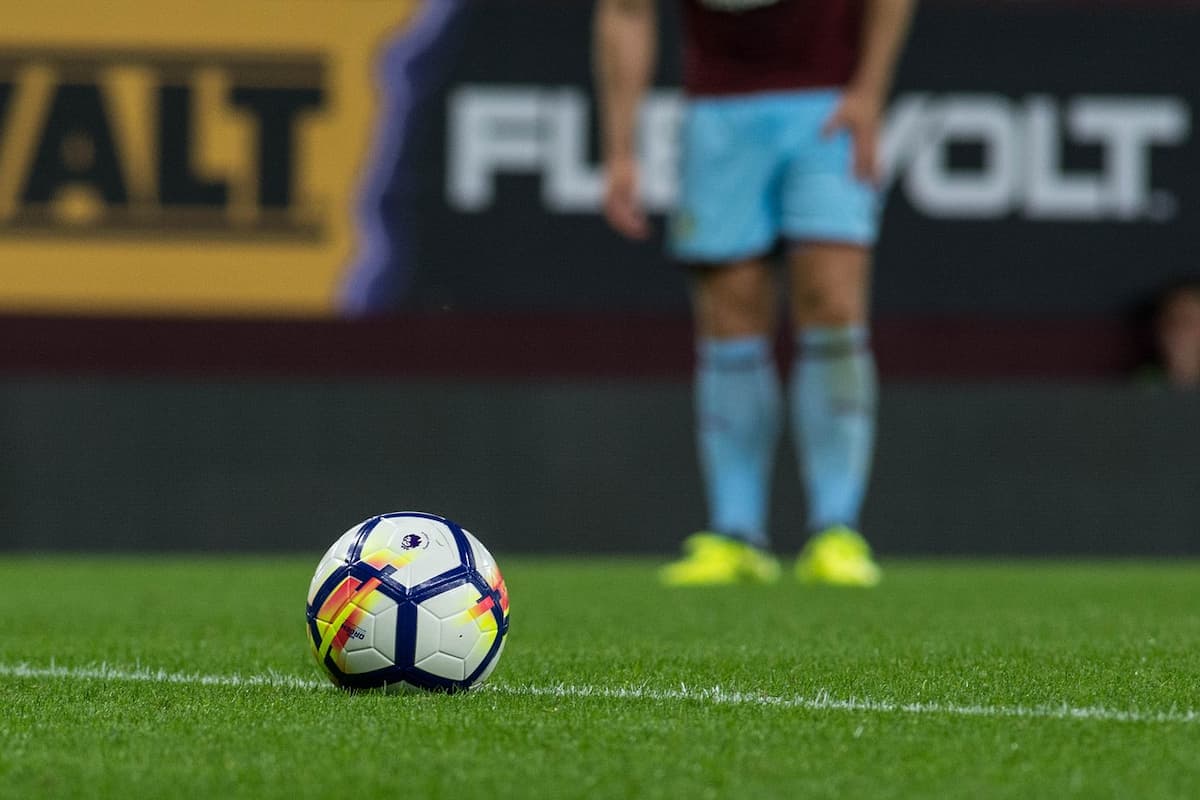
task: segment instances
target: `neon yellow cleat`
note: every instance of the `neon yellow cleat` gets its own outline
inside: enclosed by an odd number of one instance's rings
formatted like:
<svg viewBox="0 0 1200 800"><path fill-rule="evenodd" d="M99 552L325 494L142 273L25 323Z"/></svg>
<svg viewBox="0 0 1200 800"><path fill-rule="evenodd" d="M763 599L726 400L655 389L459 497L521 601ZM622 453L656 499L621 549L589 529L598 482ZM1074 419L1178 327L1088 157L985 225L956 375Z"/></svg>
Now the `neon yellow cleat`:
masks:
<svg viewBox="0 0 1200 800"><path fill-rule="evenodd" d="M749 544L711 532L698 532L684 540L684 557L661 568L659 574L661 582L668 586L700 586L748 583L766 584L778 580L781 566L774 556Z"/></svg>
<svg viewBox="0 0 1200 800"><path fill-rule="evenodd" d="M880 568L873 559L869 545L861 535L846 526L834 526L813 536L804 547L797 560L795 571L797 579L803 583L856 587L872 587L878 584L882 577Z"/></svg>

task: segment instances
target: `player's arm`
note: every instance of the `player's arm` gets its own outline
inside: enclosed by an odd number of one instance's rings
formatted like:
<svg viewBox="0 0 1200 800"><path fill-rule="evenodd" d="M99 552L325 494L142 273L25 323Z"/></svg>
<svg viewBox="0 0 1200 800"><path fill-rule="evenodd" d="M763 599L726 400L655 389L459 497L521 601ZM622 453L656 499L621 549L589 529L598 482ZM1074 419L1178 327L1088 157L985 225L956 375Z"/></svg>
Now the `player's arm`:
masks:
<svg viewBox="0 0 1200 800"><path fill-rule="evenodd" d="M861 179L878 181L879 171L877 148L883 108L892 83L896 63L909 29L916 0L866 0L859 59L853 76L845 89L842 101L826 124L827 133L845 127L853 137L855 172Z"/></svg>
<svg viewBox="0 0 1200 800"><path fill-rule="evenodd" d="M604 213L607 220L617 231L632 238L645 238L650 231L638 197L638 176L635 139L639 107L653 76L657 45L657 13L655 0L597 0L594 22L594 63L599 105L605 177Z"/></svg>

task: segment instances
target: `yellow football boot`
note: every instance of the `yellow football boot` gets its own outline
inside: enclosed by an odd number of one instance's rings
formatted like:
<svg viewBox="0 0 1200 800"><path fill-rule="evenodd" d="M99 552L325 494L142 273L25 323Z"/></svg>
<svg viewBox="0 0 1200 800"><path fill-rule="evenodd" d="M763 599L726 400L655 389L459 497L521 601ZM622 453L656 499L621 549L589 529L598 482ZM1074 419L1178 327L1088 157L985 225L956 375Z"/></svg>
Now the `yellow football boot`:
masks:
<svg viewBox="0 0 1200 800"><path fill-rule="evenodd" d="M766 584L778 580L781 566L774 556L749 544L710 532L701 532L689 536L683 543L684 557L661 568L659 574L661 582L668 586L703 586L748 583Z"/></svg>
<svg viewBox="0 0 1200 800"><path fill-rule="evenodd" d="M870 546L862 536L846 526L834 526L813 536L804 547L797 560L795 571L797 579L802 583L857 587L873 587L881 581L881 570L872 557Z"/></svg>

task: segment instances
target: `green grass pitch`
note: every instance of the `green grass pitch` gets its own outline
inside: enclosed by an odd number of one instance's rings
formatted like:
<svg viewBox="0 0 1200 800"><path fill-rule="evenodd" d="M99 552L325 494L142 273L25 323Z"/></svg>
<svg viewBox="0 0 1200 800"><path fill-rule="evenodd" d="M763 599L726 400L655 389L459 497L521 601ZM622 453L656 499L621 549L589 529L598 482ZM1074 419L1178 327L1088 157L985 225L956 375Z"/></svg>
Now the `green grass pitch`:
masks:
<svg viewBox="0 0 1200 800"><path fill-rule="evenodd" d="M0 564L0 797L197 798L569 797L672 798L1177 798L1200 797L1200 564L892 562L883 585L872 592L803 588L794 584L682 591L659 588L647 561L500 559L512 594L512 626L508 646L489 688L462 695L348 695L320 684L304 638L303 608L312 559L6 557Z"/></svg>

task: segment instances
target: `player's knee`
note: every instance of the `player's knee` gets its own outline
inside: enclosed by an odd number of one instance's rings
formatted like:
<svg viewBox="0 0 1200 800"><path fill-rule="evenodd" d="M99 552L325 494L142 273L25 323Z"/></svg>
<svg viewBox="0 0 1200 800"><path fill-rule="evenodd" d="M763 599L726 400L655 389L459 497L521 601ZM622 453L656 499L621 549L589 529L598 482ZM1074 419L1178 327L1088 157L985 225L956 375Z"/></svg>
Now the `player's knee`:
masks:
<svg viewBox="0 0 1200 800"><path fill-rule="evenodd" d="M866 318L866 302L855 292L834 292L808 287L794 292L792 311L794 324L798 327L815 325L837 327L861 323Z"/></svg>
<svg viewBox="0 0 1200 800"><path fill-rule="evenodd" d="M765 335L772 325L769 315L764 313L762 309L750 304L716 304L705 313L698 314L698 328L703 335L716 338L727 338Z"/></svg>
<svg viewBox="0 0 1200 800"><path fill-rule="evenodd" d="M767 334L772 326L775 294L773 284L765 268L755 265L741 265L715 272L697 274L694 289L694 304L699 332L703 335L722 338Z"/></svg>
<svg viewBox="0 0 1200 800"><path fill-rule="evenodd" d="M711 286L699 290L696 295L696 315L699 332L704 335L719 338L742 337L767 333L772 325L771 312L772 304L769 298L749 287L740 287L725 285L719 289Z"/></svg>

